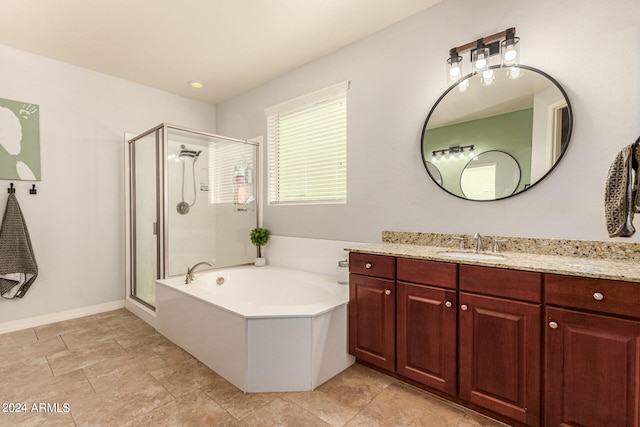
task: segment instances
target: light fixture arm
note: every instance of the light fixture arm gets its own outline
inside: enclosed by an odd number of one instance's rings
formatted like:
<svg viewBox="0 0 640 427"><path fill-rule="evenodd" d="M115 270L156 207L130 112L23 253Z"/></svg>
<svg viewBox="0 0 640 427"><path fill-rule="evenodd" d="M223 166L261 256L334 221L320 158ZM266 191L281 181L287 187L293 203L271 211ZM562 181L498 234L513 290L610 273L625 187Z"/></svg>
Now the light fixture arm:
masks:
<svg viewBox="0 0 640 427"><path fill-rule="evenodd" d="M479 44L486 45L490 43L502 39L508 37L506 36L515 37L516 33L516 27L510 27L503 31L487 36L481 38L463 45L456 47L450 49L450 54L454 51L459 54L467 50L472 49L476 49Z"/></svg>

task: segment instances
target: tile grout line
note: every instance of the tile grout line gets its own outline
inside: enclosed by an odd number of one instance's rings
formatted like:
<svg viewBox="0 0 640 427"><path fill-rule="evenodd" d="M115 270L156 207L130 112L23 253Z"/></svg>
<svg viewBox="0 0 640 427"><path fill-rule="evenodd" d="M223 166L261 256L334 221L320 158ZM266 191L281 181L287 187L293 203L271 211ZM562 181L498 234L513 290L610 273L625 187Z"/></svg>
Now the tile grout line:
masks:
<svg viewBox="0 0 640 427"><path fill-rule="evenodd" d="M287 398L286 393L285 395L276 397L274 401L279 399L289 403L289 404L293 405L306 413L311 415L314 418L318 420L324 424L330 427L334 427L329 423L321 418L317 415L306 408L291 400Z"/></svg>
<svg viewBox="0 0 640 427"><path fill-rule="evenodd" d="M345 425L349 424L352 421L367 409L371 403L385 391L389 388L389 386L395 381L392 381L382 387L378 393L371 397L371 399L356 412L353 417L350 418Z"/></svg>

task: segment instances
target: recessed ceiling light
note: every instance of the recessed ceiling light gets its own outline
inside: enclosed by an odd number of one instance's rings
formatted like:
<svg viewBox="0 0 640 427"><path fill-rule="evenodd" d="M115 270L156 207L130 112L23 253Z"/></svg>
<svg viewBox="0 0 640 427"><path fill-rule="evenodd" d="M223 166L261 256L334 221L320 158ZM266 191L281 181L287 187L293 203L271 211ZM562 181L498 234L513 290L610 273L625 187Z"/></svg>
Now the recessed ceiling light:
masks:
<svg viewBox="0 0 640 427"><path fill-rule="evenodd" d="M189 80L188 85L193 88L200 89L205 87L204 83L196 81L190 81Z"/></svg>

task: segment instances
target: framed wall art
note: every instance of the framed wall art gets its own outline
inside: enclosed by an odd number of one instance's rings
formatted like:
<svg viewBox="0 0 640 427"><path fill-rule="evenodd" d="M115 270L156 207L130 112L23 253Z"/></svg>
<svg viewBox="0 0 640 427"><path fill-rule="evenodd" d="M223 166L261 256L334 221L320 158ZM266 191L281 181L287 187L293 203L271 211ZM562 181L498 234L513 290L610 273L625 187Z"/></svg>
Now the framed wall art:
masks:
<svg viewBox="0 0 640 427"><path fill-rule="evenodd" d="M0 98L0 179L13 180L26 180L41 181L39 110L39 105Z"/></svg>

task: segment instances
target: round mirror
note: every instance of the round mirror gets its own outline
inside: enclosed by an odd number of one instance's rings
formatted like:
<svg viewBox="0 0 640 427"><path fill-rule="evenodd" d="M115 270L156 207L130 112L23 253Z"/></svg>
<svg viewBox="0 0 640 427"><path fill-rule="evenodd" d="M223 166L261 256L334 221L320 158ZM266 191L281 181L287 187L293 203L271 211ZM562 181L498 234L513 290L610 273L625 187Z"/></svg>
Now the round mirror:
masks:
<svg viewBox="0 0 640 427"><path fill-rule="evenodd" d="M517 189L521 178L521 171L517 162L513 157L506 153L498 151L488 151L478 155L468 161L461 174L460 184L461 192L466 199L473 200L493 200L508 197Z"/></svg>
<svg viewBox="0 0 640 427"><path fill-rule="evenodd" d="M471 75L447 89L431 110L426 120L422 134L421 154L427 171L433 180L444 190L458 197L470 200L498 200L518 194L539 182L556 166L566 150L570 139L572 127L572 110L566 94L556 81L543 72L532 67L502 68L498 66L491 68L495 78L483 80L482 75ZM517 169L518 181L515 188L502 187L506 174L515 178L515 173L495 169L496 178L494 190L487 189L488 181L475 184L476 190L470 190L474 180L483 175L487 181L491 168L474 168L474 158L483 159L483 153L495 152L485 159L495 157L500 152L513 160ZM477 191L484 186L482 198ZM508 160L502 160L504 166Z"/></svg>

